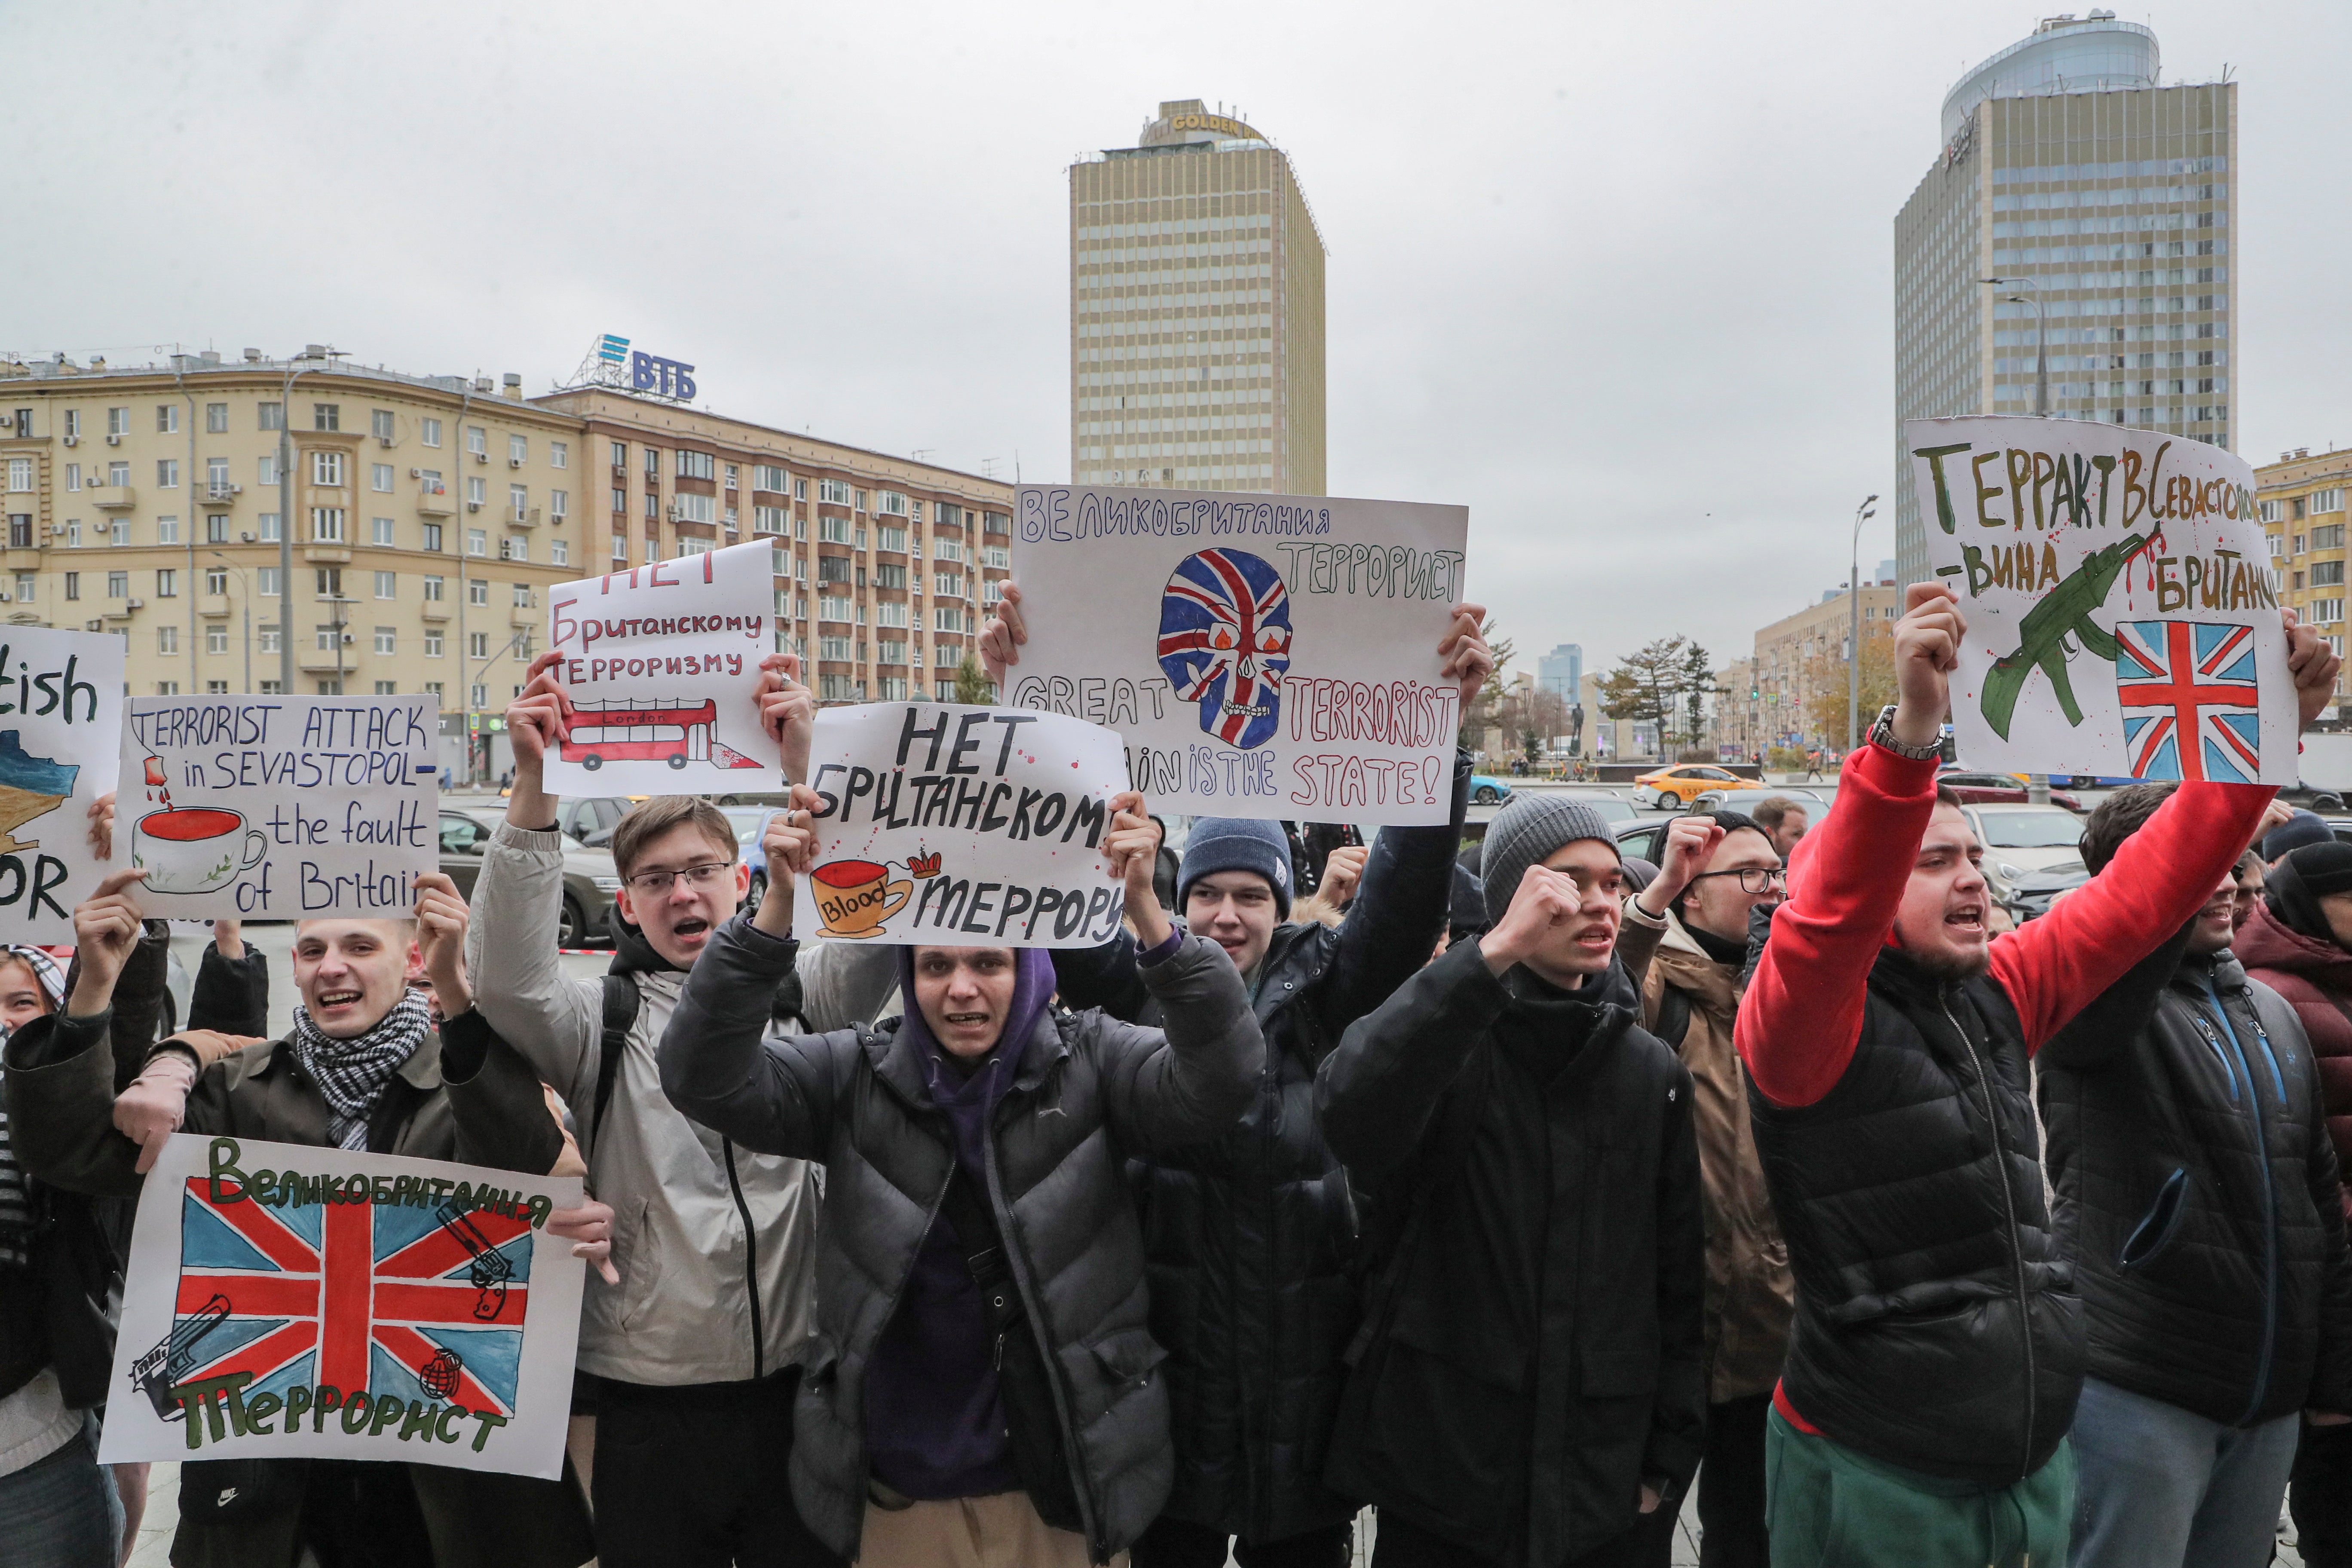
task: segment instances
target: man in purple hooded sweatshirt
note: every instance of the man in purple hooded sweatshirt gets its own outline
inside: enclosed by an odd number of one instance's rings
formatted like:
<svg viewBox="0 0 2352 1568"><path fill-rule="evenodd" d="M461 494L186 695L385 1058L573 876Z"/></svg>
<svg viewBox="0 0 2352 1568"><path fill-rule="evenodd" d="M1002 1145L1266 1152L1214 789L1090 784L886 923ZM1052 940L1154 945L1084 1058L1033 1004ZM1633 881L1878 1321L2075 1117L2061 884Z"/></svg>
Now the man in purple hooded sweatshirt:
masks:
<svg viewBox="0 0 2352 1568"><path fill-rule="evenodd" d="M1218 1136L1250 1103L1264 1049L1244 987L1223 948L1173 930L1152 890L1159 837L1139 795L1119 795L1103 851L1139 937L1139 971L1160 1007L1163 1029L1131 1026L1096 1012L1053 1016L1054 968L1040 949L915 946L900 961L906 1017L813 1037L770 1034L770 995L797 954L791 934L794 878L809 868L814 794L803 787L768 828L769 887L760 909L720 928L690 974L659 1050L664 1091L682 1113L751 1150L824 1162L828 1171L818 1250L818 1326L799 1397L790 1479L802 1517L828 1546L868 1568L969 1562L1075 1568L1115 1560L1160 1511L1173 1476L1160 1350L1149 1334L1143 1243L1122 1172L1127 1157Z"/></svg>

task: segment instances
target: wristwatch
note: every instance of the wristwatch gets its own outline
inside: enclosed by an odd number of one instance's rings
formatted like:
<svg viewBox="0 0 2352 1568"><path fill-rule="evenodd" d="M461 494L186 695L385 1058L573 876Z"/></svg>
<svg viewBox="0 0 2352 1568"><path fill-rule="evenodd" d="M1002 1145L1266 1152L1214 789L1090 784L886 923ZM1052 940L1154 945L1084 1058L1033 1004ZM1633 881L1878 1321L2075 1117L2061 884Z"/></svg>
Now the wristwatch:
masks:
<svg viewBox="0 0 2352 1568"><path fill-rule="evenodd" d="M1940 743L1923 746L1907 745L1897 739L1893 729L1893 721L1897 710L1895 705L1890 704L1883 708L1869 735L1870 742L1900 756L1916 762L1940 759Z"/></svg>

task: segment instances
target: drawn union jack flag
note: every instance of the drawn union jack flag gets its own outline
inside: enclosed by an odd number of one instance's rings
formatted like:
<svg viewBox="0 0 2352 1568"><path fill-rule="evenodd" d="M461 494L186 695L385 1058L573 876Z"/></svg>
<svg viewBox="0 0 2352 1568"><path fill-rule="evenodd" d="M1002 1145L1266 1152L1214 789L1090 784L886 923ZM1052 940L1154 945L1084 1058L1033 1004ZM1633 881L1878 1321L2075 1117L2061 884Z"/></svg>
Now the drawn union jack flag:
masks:
<svg viewBox="0 0 2352 1568"><path fill-rule="evenodd" d="M1201 729L1227 743L1244 748L1261 746L1279 729L1281 681L1290 665L1291 625L1287 589L1275 567L1259 556L1236 550L1218 548L1199 552L1180 563L1162 594L1158 659L1180 700L1199 702Z"/></svg>
<svg viewBox="0 0 2352 1568"><path fill-rule="evenodd" d="M2251 783L2258 778L2260 726L2258 670L2252 629L2236 624L2139 620L2116 625L2117 683L2131 775L2145 779Z"/></svg>
<svg viewBox="0 0 2352 1568"><path fill-rule="evenodd" d="M173 1383L244 1371L254 1376L244 1395L316 1384L433 1403L436 1399L513 1415L528 1301L531 1234L527 1221L478 1209L459 1215L446 1210L379 1205L212 1203L207 1178L192 1178L184 1197L181 1269L172 1334Z"/></svg>

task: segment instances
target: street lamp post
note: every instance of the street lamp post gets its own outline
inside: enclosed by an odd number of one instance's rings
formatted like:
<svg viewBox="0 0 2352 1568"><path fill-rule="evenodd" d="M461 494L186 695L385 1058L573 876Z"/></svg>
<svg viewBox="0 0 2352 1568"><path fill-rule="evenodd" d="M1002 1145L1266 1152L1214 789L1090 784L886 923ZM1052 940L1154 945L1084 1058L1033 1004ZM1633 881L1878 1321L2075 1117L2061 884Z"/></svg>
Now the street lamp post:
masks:
<svg viewBox="0 0 2352 1568"><path fill-rule="evenodd" d="M1851 540L1850 587L1850 633L1848 641L1849 683L1849 718L1846 750L1850 752L1858 745L1859 662L1860 658L1858 542L1860 526L1874 515L1874 503L1878 497L1874 493L1858 506Z"/></svg>
<svg viewBox="0 0 2352 1568"><path fill-rule="evenodd" d="M293 595L292 570L293 497L290 391L295 381L309 371L325 367L339 352L326 345L311 344L289 361L281 389L279 471L280 660L281 695L293 694L295 660L290 605Z"/></svg>
<svg viewBox="0 0 2352 1568"><path fill-rule="evenodd" d="M2028 294L2013 294L2003 297L2002 302L2031 303L2036 311L2037 350L2035 417L2048 417L2046 338L2043 322L2043 306L2039 297L2038 279L2032 277L1979 279L1981 284L2001 288L2021 287L2030 290Z"/></svg>

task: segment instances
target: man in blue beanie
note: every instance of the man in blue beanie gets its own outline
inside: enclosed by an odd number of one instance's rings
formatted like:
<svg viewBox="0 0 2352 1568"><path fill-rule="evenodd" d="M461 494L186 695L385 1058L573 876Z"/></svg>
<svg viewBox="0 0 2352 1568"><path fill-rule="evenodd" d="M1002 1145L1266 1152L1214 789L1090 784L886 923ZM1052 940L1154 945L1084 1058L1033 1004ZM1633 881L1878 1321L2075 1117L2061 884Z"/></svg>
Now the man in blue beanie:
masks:
<svg viewBox="0 0 2352 1568"><path fill-rule="evenodd" d="M1315 1068L1348 1027L1425 964L1444 932L1470 775L1468 756L1456 758L1450 822L1441 826L1381 829L1343 923L1286 922L1295 889L1288 838L1279 822L1217 817L1194 822L1178 873L1176 908L1185 928L1221 945L1247 983L1267 1056L1255 1102L1226 1136L1129 1163L1149 1248L1151 1332L1165 1348L1177 1476L1165 1512L1132 1548L1133 1568L1223 1568L1234 1537L1238 1561L1254 1568L1345 1568L1359 1500L1327 1487L1322 1477L1347 1372L1342 1357L1359 1325L1357 1205L1339 1162L1324 1145L1312 1107ZM1160 1022L1140 971L1159 959L1123 932L1101 949L1054 951L1063 1002L1142 1025ZM1465 711L1495 666L1479 632L1483 609L1463 605L1438 651L1445 680L1459 682ZM999 683L1025 637L1019 590L1008 583L999 614L982 635L982 654Z"/></svg>

